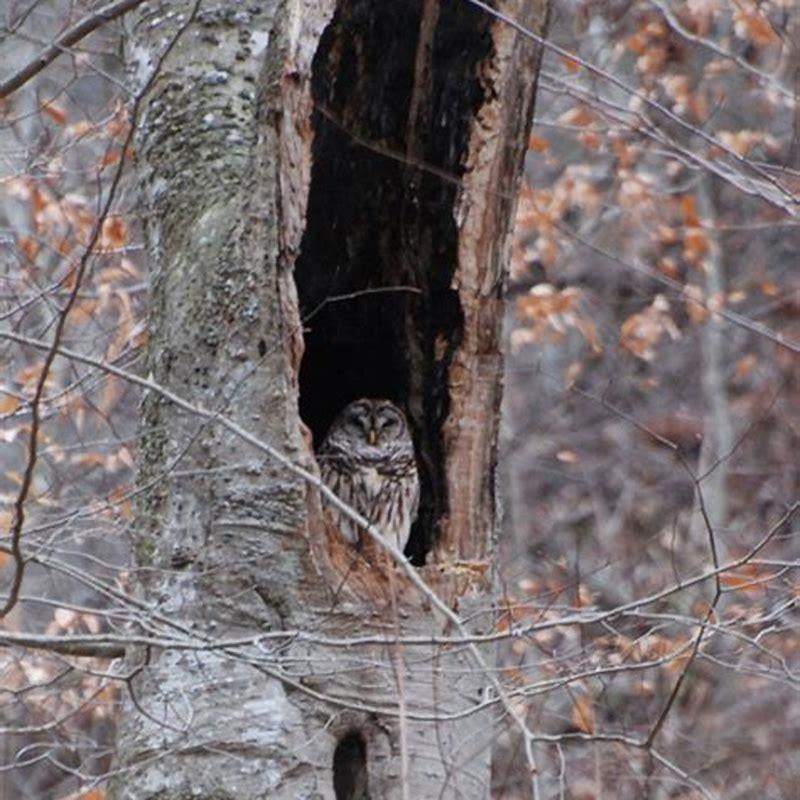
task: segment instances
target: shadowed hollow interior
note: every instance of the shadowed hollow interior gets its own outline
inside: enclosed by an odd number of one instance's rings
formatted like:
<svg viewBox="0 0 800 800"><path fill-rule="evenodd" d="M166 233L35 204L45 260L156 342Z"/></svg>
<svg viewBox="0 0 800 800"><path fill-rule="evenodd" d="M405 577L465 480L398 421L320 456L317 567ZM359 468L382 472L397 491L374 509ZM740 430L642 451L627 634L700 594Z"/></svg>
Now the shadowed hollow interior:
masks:
<svg viewBox="0 0 800 800"><path fill-rule="evenodd" d="M485 99L477 68L491 48L487 17L465 3L424 3L420 0L386 3L375 0L342 0L322 39L313 64L314 129L313 164L305 234L295 271L304 327L305 351L300 374L300 412L318 444L338 411L351 400L364 396L389 398L406 411L414 434L422 484L420 512L406 551L414 564L422 564L434 544L438 521L448 512L441 430L450 405L449 367L460 340L463 318L458 296L452 285L457 266L456 202L474 114Z"/></svg>
<svg viewBox="0 0 800 800"><path fill-rule="evenodd" d="M358 731L351 731L342 738L339 742L334 752L333 763L333 779L335 796L336 800L359 800L368 796L367 775L367 746L364 738Z"/></svg>

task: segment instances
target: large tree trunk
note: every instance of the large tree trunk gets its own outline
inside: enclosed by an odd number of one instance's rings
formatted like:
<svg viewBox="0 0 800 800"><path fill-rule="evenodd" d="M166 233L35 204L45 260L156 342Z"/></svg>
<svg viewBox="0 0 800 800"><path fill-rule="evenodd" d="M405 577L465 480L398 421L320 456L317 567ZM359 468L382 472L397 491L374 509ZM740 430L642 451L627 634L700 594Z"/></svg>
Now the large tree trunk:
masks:
<svg viewBox="0 0 800 800"><path fill-rule="evenodd" d="M168 40L184 28L143 100L137 151L153 268L149 371L156 382L195 405L218 412L296 464L316 473L312 446L344 403L363 395L390 397L409 410L422 472L422 504L406 554L427 583L479 633L490 630L497 418L500 399L502 287L516 192L531 115L539 53L532 42L466 1L290 0L283 3L208 3L191 19L193 2L170 2L167 14L147 9L136 22L131 52L141 76L153 69ZM432 640L460 636L398 566L342 543L320 512L319 492L296 473L237 435L234 428L199 418L153 391L144 403L136 582L152 613L145 627L170 626L194 638L197 648L139 652L130 659L134 677L118 743L120 774L110 790L115 798L478 798L488 796L490 748L503 712L469 649ZM544 26L545 2L510 1L501 10L538 32Z"/></svg>

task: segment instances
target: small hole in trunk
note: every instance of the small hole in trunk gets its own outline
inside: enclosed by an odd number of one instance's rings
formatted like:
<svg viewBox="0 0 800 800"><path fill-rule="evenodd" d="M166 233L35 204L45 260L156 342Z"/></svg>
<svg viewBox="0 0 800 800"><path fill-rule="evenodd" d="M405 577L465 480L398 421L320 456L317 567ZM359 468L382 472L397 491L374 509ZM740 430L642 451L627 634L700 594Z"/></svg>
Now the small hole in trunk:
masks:
<svg viewBox="0 0 800 800"><path fill-rule="evenodd" d="M350 732L338 744L334 753L333 762L333 781L336 800L364 800L368 799L367 776L367 754L366 743L362 735L357 732Z"/></svg>

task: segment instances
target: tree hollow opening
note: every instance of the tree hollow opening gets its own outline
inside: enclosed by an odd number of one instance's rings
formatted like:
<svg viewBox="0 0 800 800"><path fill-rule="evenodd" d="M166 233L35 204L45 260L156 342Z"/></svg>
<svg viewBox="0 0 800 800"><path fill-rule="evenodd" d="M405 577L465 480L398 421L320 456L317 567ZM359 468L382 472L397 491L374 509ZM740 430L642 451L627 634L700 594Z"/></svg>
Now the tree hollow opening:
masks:
<svg viewBox="0 0 800 800"><path fill-rule="evenodd" d="M304 329L305 351L300 373L300 413L318 445L341 407L360 397L387 397L406 411L414 436L422 485L420 511L405 552L414 564L422 565L436 540L438 524L448 512L442 427L450 408L450 366L462 335L463 313L454 283L458 268L457 200L475 114L485 100L478 67L492 49L488 17L467 4L413 0L389 4L375 0L341 0L315 55L312 79L314 145L306 227L295 271Z"/></svg>
<svg viewBox="0 0 800 800"><path fill-rule="evenodd" d="M365 738L359 732L350 732L342 738L335 749L333 759L333 781L336 800L361 800L368 797L367 772L367 748Z"/></svg>

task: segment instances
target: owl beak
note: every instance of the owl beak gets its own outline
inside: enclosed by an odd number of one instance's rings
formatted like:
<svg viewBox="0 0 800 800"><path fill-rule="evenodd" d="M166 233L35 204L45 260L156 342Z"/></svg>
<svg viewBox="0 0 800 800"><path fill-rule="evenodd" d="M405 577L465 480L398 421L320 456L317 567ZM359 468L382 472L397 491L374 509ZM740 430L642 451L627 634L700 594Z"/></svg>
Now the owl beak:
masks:
<svg viewBox="0 0 800 800"><path fill-rule="evenodd" d="M374 446L377 442L377 431L373 428L371 428L368 433L368 443Z"/></svg>

